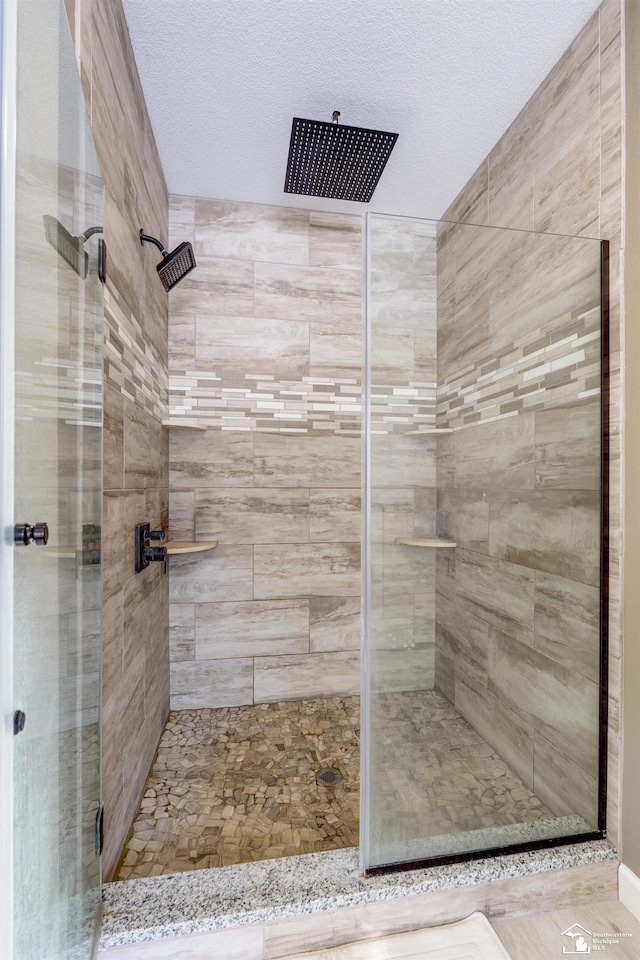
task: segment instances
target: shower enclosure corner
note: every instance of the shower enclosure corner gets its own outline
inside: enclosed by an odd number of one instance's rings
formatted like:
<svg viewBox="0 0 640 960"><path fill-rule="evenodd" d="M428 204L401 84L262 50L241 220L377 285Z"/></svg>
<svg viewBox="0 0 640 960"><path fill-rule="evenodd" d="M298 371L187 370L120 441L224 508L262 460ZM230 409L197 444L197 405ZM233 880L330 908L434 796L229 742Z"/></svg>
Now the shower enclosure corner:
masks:
<svg viewBox="0 0 640 960"><path fill-rule="evenodd" d="M608 249L601 240L371 214L367 215L367 308L365 382L363 740L361 866L366 873L522 851L604 836L606 784L607 463Z"/></svg>

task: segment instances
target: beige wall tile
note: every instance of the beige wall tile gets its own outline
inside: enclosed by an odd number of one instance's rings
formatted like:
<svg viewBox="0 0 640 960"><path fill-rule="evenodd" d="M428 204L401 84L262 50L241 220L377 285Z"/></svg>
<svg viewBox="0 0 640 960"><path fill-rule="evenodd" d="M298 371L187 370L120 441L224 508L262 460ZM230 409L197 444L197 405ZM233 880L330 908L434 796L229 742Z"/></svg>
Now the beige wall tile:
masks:
<svg viewBox="0 0 640 960"><path fill-rule="evenodd" d="M305 265L309 264L309 212L303 209L197 198L195 202L195 249L196 259L200 256L220 257L232 259Z"/></svg>
<svg viewBox="0 0 640 960"><path fill-rule="evenodd" d="M516 417L490 423L473 425L455 432L456 487L509 488L534 488L534 414L522 414Z"/></svg>
<svg viewBox="0 0 640 960"><path fill-rule="evenodd" d="M256 485L288 487L308 486L321 487L358 486L360 481L360 454L361 444L359 439L331 436L297 437L257 434L254 441L255 471Z"/></svg>
<svg viewBox="0 0 640 960"><path fill-rule="evenodd" d="M357 695L360 687L360 668L359 655L350 651L289 656L255 657L254 664L255 703L312 697L349 696Z"/></svg>
<svg viewBox="0 0 640 960"><path fill-rule="evenodd" d="M489 630L489 689L537 731L562 750L566 750L593 778L596 774L598 754L598 712L599 692L596 684L511 637Z"/></svg>
<svg viewBox="0 0 640 960"><path fill-rule="evenodd" d="M435 487L435 440L395 434L379 435L371 436L371 458L372 462L371 483L378 498L380 486L398 487L399 481L404 485L415 487ZM399 464L403 469L399 472Z"/></svg>
<svg viewBox="0 0 640 960"><path fill-rule="evenodd" d="M362 280L359 272L348 270L338 270L328 267L302 267L279 263L265 263L255 262L255 310L257 316L268 316L284 320L297 320L357 323L361 317Z"/></svg>
<svg viewBox="0 0 640 960"><path fill-rule="evenodd" d="M104 490L121 490L124 486L124 399L121 392L112 387L108 382L104 384L104 425L103 448L104 452L103 477Z"/></svg>
<svg viewBox="0 0 640 960"><path fill-rule="evenodd" d="M600 119L595 115L596 122L576 130L542 161L534 173L534 224L537 231L557 231L573 236L578 235L599 236L599 205L601 193L600 172Z"/></svg>
<svg viewBox="0 0 640 960"><path fill-rule="evenodd" d="M235 658L206 661L185 661L171 663L171 710L214 708L253 703L253 660L249 658Z"/></svg>
<svg viewBox="0 0 640 960"><path fill-rule="evenodd" d="M321 488L309 490L309 504L310 540L322 542L331 541L360 541L361 527L361 498L359 490Z"/></svg>
<svg viewBox="0 0 640 960"><path fill-rule="evenodd" d="M489 519L489 505L483 490L478 488L464 489L454 489L440 486L437 492L437 507L438 535L454 540L459 547L465 550L484 553L488 553Z"/></svg>
<svg viewBox="0 0 640 960"><path fill-rule="evenodd" d="M170 459L170 485L171 491L207 487L221 487L246 486L253 483L253 437L249 434L214 431L198 432L174 430L171 434Z"/></svg>
<svg viewBox="0 0 640 960"><path fill-rule="evenodd" d="M197 490L196 495L196 539L217 540L221 543L247 544L268 543L299 543L309 540L310 507L308 488L292 488L282 489L245 487L241 489Z"/></svg>
<svg viewBox="0 0 640 960"><path fill-rule="evenodd" d="M309 265L314 266L330 266L358 271L362 270L363 255L362 234L362 220L357 216L316 211L309 211Z"/></svg>
<svg viewBox="0 0 640 960"><path fill-rule="evenodd" d="M456 597L469 608L473 615L523 641L531 643L533 639L534 613L534 572L525 567L480 554L456 550Z"/></svg>
<svg viewBox="0 0 640 960"><path fill-rule="evenodd" d="M521 566L556 574L594 585L599 585L600 534L599 495L596 491L576 491L550 490L543 493L535 492L492 494L490 502L490 521L489 550L492 555Z"/></svg>
<svg viewBox="0 0 640 960"><path fill-rule="evenodd" d="M214 550L204 554L182 555L173 556L170 560L169 589L171 601L176 603L205 602L217 602L225 600L249 600L253 598L253 546L220 545Z"/></svg>
<svg viewBox="0 0 640 960"><path fill-rule="evenodd" d="M168 625L168 612L164 608L166 604L166 585L163 564L153 563L138 575L131 576L125 583L123 589L123 609L124 623L123 646L123 671L127 672L131 661L140 649L148 648L153 649L153 641L158 632L166 633ZM166 646L159 655L168 658L168 650ZM167 619L161 617L165 612Z"/></svg>
<svg viewBox="0 0 640 960"><path fill-rule="evenodd" d="M310 597L309 604L310 650L314 653L326 652L334 650L360 650L361 640L361 603L359 597Z"/></svg>
<svg viewBox="0 0 640 960"><path fill-rule="evenodd" d="M360 377L362 366L362 324L336 324L316 321L309 324L309 376L334 377Z"/></svg>
<svg viewBox="0 0 640 960"><path fill-rule="evenodd" d="M170 525L169 532L169 539L189 541L195 540L196 530L195 517L196 495L195 491L187 490L171 490L169 498Z"/></svg>
<svg viewBox="0 0 640 960"><path fill-rule="evenodd" d="M169 629L170 657L171 661L195 659L195 605L188 603L171 603L169 609Z"/></svg>
<svg viewBox="0 0 640 960"><path fill-rule="evenodd" d="M535 421L535 481L537 487L553 487L598 490L600 483L600 402L598 397L585 403L571 407L537 411L534 415Z"/></svg>
<svg viewBox="0 0 640 960"><path fill-rule="evenodd" d="M565 665L574 671L594 681L598 681L600 665L599 646L599 588L536 570L535 577L535 631L534 646L542 653Z"/></svg>
<svg viewBox="0 0 640 960"><path fill-rule="evenodd" d="M196 362L196 316L182 315L174 315L169 326L169 368L173 371L182 371L194 369Z"/></svg>
<svg viewBox="0 0 640 960"><path fill-rule="evenodd" d="M254 587L256 599L280 598L310 596L354 596L360 593L360 544L344 543L322 543L324 544L270 545L257 544L254 548Z"/></svg>
<svg viewBox="0 0 640 960"><path fill-rule="evenodd" d="M169 237L168 248L172 249L182 241L195 242L195 198L187 196L169 195Z"/></svg>
<svg viewBox="0 0 640 960"><path fill-rule="evenodd" d="M123 668L124 616L123 589L120 589L104 598L102 610L102 677L103 689L108 697L122 680Z"/></svg>
<svg viewBox="0 0 640 960"><path fill-rule="evenodd" d="M583 818L592 830L598 829L598 779L595 771L588 771L583 763L577 762L574 757L571 743L566 740L564 750L558 746L557 739L553 743L534 730L534 773L533 792L556 816L577 815Z"/></svg>
<svg viewBox="0 0 640 960"><path fill-rule="evenodd" d="M218 373L226 371L240 377L252 373L273 375L297 379L309 374L310 365L309 350L309 324L294 319L284 320L270 319L248 316L224 316L207 314L201 311L196 318L195 329L195 370L214 370Z"/></svg>
<svg viewBox="0 0 640 960"><path fill-rule="evenodd" d="M202 660L226 658L309 653L309 600L267 600L262 601L197 604L195 610L196 658Z"/></svg>
<svg viewBox="0 0 640 960"><path fill-rule="evenodd" d="M141 518L144 513L144 491L130 490L118 492L105 492L104 501L102 552L103 568L103 589L105 597L121 587L130 576L134 575L135 563L135 555L133 531L136 523L142 522Z"/></svg>
<svg viewBox="0 0 640 960"><path fill-rule="evenodd" d="M253 263L198 255L197 260L197 270L192 271L171 293L171 314L206 315L219 313L224 316L252 316L254 303L253 288Z"/></svg>

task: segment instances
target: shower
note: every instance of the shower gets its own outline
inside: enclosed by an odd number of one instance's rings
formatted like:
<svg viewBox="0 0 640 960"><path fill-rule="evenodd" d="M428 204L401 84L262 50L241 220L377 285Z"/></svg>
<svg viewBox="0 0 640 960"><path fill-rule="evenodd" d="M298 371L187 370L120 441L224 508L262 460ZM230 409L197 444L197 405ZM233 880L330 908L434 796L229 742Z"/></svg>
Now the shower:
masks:
<svg viewBox="0 0 640 960"><path fill-rule="evenodd" d="M190 271L196 267L196 263L191 242L184 242L180 244L172 251L168 252L161 242L155 238L145 234L143 228L139 230L140 243L149 242L155 244L163 255L163 260L156 266L159 276L167 292L183 279Z"/></svg>

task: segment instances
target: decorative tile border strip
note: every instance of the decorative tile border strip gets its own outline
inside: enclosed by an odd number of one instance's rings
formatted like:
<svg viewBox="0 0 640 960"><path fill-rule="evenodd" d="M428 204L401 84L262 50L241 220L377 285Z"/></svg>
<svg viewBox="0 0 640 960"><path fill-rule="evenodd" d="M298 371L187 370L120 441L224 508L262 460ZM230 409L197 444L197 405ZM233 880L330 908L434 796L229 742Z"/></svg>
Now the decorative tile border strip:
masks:
<svg viewBox="0 0 640 960"><path fill-rule="evenodd" d="M361 386L356 378L339 378L303 377L299 380L277 380L274 376L246 374L244 380L231 379L209 372L186 371L169 375L170 418L177 419L183 417L200 422L212 428L235 431L274 432L285 434L359 436L361 431ZM374 384L371 393L372 426L376 433L404 432L408 428L435 422L435 384L410 381L407 385Z"/></svg>
<svg viewBox="0 0 640 960"><path fill-rule="evenodd" d="M514 344L489 364L485 362L467 368L449 382L438 387L437 414L438 427L459 428L472 423L495 421L516 415L522 411L530 411L586 399L600 394L600 306L591 304L572 314L569 322L558 325L559 329L542 339L535 334Z"/></svg>
<svg viewBox="0 0 640 960"><path fill-rule="evenodd" d="M167 417L168 380L165 361L145 335L141 325L124 304L119 302L107 287L105 294L105 381L160 421Z"/></svg>

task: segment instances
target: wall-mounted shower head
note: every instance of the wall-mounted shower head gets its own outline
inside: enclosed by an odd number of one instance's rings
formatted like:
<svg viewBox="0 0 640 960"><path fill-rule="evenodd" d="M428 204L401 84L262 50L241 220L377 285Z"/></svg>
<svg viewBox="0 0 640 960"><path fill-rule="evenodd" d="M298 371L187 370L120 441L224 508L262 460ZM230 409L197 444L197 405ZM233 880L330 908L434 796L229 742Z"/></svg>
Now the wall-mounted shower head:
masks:
<svg viewBox="0 0 640 960"><path fill-rule="evenodd" d="M141 228L139 236L141 243L150 242L157 246L163 256L162 260L157 266L157 270L164 287L168 292L174 286L195 267L196 263L191 243L185 241L169 253L159 240L144 233Z"/></svg>
<svg viewBox="0 0 640 960"><path fill-rule="evenodd" d="M87 229L84 233L77 237L71 235L57 219L48 215L43 215L43 220L46 238L49 243L83 280L87 277L89 257L84 248L84 243L94 234L103 232L103 228L98 226Z"/></svg>

